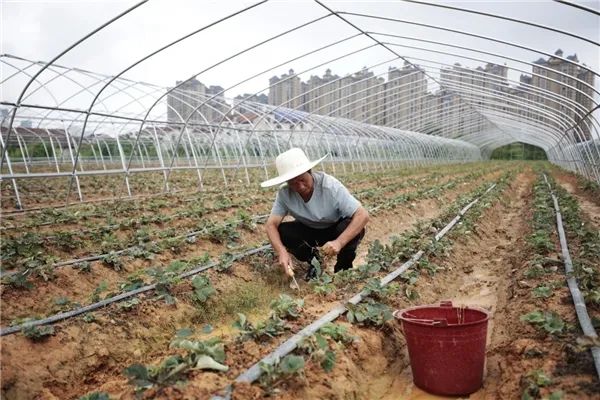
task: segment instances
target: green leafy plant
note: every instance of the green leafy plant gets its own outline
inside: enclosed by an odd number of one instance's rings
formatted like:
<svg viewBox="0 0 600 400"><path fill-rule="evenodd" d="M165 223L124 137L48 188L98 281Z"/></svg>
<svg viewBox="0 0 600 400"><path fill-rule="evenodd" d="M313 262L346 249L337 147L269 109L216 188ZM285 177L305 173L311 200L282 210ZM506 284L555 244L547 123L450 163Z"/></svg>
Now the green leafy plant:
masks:
<svg viewBox="0 0 600 400"><path fill-rule="evenodd" d="M396 283L391 283L383 287L379 278L371 278L367 283L363 290L366 296L368 296L374 299L382 301L398 293L401 287Z"/></svg>
<svg viewBox="0 0 600 400"><path fill-rule="evenodd" d="M182 379L181 374L189 370L202 369L208 369L218 371L227 371L228 367L223 364L225 357L224 348L219 338L215 338L204 341L195 341L189 340L183 337L177 337L170 343L170 348L179 349L185 351L183 355L180 354L169 357L157 366L147 366L139 364L135 364L130 366L124 370L124 374L129 378L129 383L135 386L137 391L142 391L151 388L156 385L161 386L173 383Z"/></svg>
<svg viewBox="0 0 600 400"><path fill-rule="evenodd" d="M114 251L110 251L108 254L104 255L101 259L105 264L111 267L116 271L120 271L123 266L123 265L122 261L119 255Z"/></svg>
<svg viewBox="0 0 600 400"><path fill-rule="evenodd" d="M562 333L565 328L565 324L558 314L554 312L547 312L538 310L521 316L521 320L532 324L537 326L538 328L543 329L550 334L558 334Z"/></svg>
<svg viewBox="0 0 600 400"><path fill-rule="evenodd" d="M283 319L291 318L292 319L298 318L300 316L304 302L302 299L295 300L287 294L281 294L278 299L271 301L270 307L272 311L272 315L278 318Z"/></svg>
<svg viewBox="0 0 600 400"><path fill-rule="evenodd" d="M33 341L41 341L46 339L50 336L55 334L54 326L31 326L23 328L22 332L24 336Z"/></svg>
<svg viewBox="0 0 600 400"><path fill-rule="evenodd" d="M285 322L277 317L273 316L257 324L256 326L251 323L244 314L238 312L238 320L234 322L233 327L240 331L239 339L242 340L250 339L264 341L280 335L285 331L286 327Z"/></svg>
<svg viewBox="0 0 600 400"><path fill-rule="evenodd" d="M547 285L538 285L533 291L533 296L537 298L547 298L551 296L552 294L552 287Z"/></svg>
<svg viewBox="0 0 600 400"><path fill-rule="evenodd" d="M94 291L91 296L90 299L92 302L96 302L100 301L100 295L108 290L108 282L104 279L94 290Z"/></svg>
<svg viewBox="0 0 600 400"><path fill-rule="evenodd" d="M522 393L521 400L530 399L532 400L540 397L540 388L548 386L552 384L552 381L546 374L543 370L534 370L526 374L521 380L521 387L524 388ZM551 395L551 399L560 399L562 395L556 392ZM555 397L558 395L559 397Z"/></svg>
<svg viewBox="0 0 600 400"><path fill-rule="evenodd" d="M363 302L356 305L351 304L347 304L347 318L350 323L357 324L381 326L382 325L393 318L390 308L386 305L381 303L377 303L369 299L365 302Z"/></svg>
<svg viewBox="0 0 600 400"><path fill-rule="evenodd" d="M316 294L324 296L331 293L335 291L335 285L333 284L333 280L331 276L325 273L320 276L310 281L310 285Z"/></svg>
<svg viewBox="0 0 600 400"><path fill-rule="evenodd" d="M140 302L139 298L135 297L134 297L130 299L119 303L118 307L123 310L130 310L136 307Z"/></svg>
<svg viewBox="0 0 600 400"><path fill-rule="evenodd" d="M325 372L330 372L335 366L336 355L335 351L331 349L327 340L324 336L318 333L316 333L304 339L298 346L299 350L304 352L308 355L310 360L314 362L319 363Z"/></svg>
<svg viewBox="0 0 600 400"><path fill-rule="evenodd" d="M104 392L94 392L85 395L79 398L79 400L110 400L110 398L108 394Z"/></svg>
<svg viewBox="0 0 600 400"><path fill-rule="evenodd" d="M193 300L200 304L204 304L216 291L212 285L208 277L201 275L196 275L192 280L193 291L192 296Z"/></svg>
<svg viewBox="0 0 600 400"><path fill-rule="evenodd" d="M277 392L276 387L284 378L288 378L294 376L303 376L303 372L305 364L304 357L290 354L280 360L276 360L274 364L270 364L262 362L259 363L259 367L262 373L259 379L259 385L265 389L268 393L272 394Z"/></svg>

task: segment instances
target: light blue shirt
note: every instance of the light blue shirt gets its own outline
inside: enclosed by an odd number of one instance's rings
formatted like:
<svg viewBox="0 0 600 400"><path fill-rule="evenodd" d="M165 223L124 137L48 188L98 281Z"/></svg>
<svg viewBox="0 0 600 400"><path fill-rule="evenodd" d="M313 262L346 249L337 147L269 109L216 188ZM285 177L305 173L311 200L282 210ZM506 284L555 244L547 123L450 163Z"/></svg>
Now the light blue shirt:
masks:
<svg viewBox="0 0 600 400"><path fill-rule="evenodd" d="M334 224L342 218L351 217L362 204L355 197L351 195L347 188L335 178L322 172L311 172L314 179L314 189L311 198L306 203L299 194L291 190L286 183L281 186L277 194L271 213L272 215L283 216L290 215L300 222L310 227L318 229L324 229Z"/></svg>

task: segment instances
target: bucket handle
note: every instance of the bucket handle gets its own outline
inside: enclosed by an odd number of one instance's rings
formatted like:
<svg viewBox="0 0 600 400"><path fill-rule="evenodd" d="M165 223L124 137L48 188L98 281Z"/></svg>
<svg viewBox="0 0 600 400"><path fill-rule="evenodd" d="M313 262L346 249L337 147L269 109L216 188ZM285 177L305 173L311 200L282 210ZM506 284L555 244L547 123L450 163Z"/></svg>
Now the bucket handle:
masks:
<svg viewBox="0 0 600 400"><path fill-rule="evenodd" d="M402 310L396 310L391 314L397 319L403 320L405 321L417 323L434 326L439 326L443 327L448 325L446 318L427 319L400 317L399 312Z"/></svg>

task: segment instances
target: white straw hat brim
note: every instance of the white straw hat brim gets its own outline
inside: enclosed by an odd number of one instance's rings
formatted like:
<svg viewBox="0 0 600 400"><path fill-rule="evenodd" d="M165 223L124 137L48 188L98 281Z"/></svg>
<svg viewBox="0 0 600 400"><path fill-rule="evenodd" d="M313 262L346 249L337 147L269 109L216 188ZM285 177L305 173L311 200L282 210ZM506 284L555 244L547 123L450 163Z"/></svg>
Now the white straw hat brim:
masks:
<svg viewBox="0 0 600 400"><path fill-rule="evenodd" d="M284 174L268 180L261 183L260 186L264 188L273 186L281 184L302 174L313 168L324 159L328 156L326 155L321 158L315 161L310 162L297 167L289 171Z"/></svg>

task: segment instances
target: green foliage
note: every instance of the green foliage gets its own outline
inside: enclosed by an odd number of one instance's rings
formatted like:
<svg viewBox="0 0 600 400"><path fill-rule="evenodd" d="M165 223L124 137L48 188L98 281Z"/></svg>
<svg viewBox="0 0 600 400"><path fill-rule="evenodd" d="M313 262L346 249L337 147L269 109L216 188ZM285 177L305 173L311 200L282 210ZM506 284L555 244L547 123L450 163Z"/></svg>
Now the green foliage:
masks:
<svg viewBox="0 0 600 400"><path fill-rule="evenodd" d="M281 294L278 299L272 301L270 307L272 311L272 316L282 319L295 319L299 317L303 306L305 302L301 299L295 300L287 294Z"/></svg>
<svg viewBox="0 0 600 400"><path fill-rule="evenodd" d="M335 366L336 355L335 350L331 349L328 342L325 337L318 333L316 333L304 339L298 346L299 350L304 352L308 355L310 360L314 362L319 363L325 372L330 372Z"/></svg>
<svg viewBox="0 0 600 400"><path fill-rule="evenodd" d="M551 296L552 294L552 288L551 286L543 285L538 285L533 291L533 293L534 297L539 298L547 298Z"/></svg>
<svg viewBox="0 0 600 400"><path fill-rule="evenodd" d="M139 298L135 297L131 298L131 299L120 302L118 306L121 310L126 310L128 311L136 307L140 302Z"/></svg>
<svg viewBox="0 0 600 400"><path fill-rule="evenodd" d="M521 320L527 322L534 325L550 334L558 334L562 333L565 328L565 324L558 314L554 312L547 312L538 310L527 314L520 317Z"/></svg>
<svg viewBox="0 0 600 400"><path fill-rule="evenodd" d="M204 304L216 291L207 276L202 275L196 275L192 280L193 292L192 296L194 301L200 304Z"/></svg>
<svg viewBox="0 0 600 400"><path fill-rule="evenodd" d="M95 288L90 298L91 302L96 302L100 301L100 295L108 290L108 281L104 280Z"/></svg>
<svg viewBox="0 0 600 400"><path fill-rule="evenodd" d="M275 387L282 379L294 376L301 376L303 373L305 362L304 358L300 356L289 354L280 360L276 360L274 364L269 364L262 362L258 363L262 373L259 379L259 385L265 389L269 394L276 393Z"/></svg>
<svg viewBox="0 0 600 400"><path fill-rule="evenodd" d="M79 398L79 400L110 400L110 398L108 394L104 392L94 392L85 395Z"/></svg>
<svg viewBox="0 0 600 400"><path fill-rule="evenodd" d="M397 294L400 290L400 286L396 283L391 283L383 287L379 278L371 278L367 283L363 290L365 295L377 300L381 301L386 299Z"/></svg>
<svg viewBox="0 0 600 400"><path fill-rule="evenodd" d="M33 285L31 281L29 281L29 277L31 273L31 270L26 270L24 271L18 271L10 275L6 276L2 278L2 283L6 284L18 289L32 289Z"/></svg>
<svg viewBox="0 0 600 400"><path fill-rule="evenodd" d="M344 326L339 324L331 323L326 323L320 328L318 332L324 336L328 336L336 342L338 343L347 344L352 342L357 338L349 334L348 329Z"/></svg>
<svg viewBox="0 0 600 400"><path fill-rule="evenodd" d="M129 383L135 386L137 391L141 391L151 388L156 385L162 386L174 383L182 379L181 374L188 370L195 369L209 369L219 371L227 371L228 367L222 364L225 359L224 347L219 338L215 338L204 341L194 341L181 337L177 337L170 343L170 348L178 349L185 351L183 355L170 356L157 366L147 366L139 364L135 364L130 366L124 370L124 374L129 378Z"/></svg>
<svg viewBox="0 0 600 400"><path fill-rule="evenodd" d="M540 388L550 386L552 383L551 377L550 379L543 370L534 370L529 372L526 376L522 377L521 382L521 386L524 387L521 398L523 400L530 399L532 400L540 397ZM562 397L562 392L554 392L550 395L549 399L556 400L560 400Z"/></svg>
<svg viewBox="0 0 600 400"><path fill-rule="evenodd" d="M121 260L120 255L118 254L114 251L110 251L108 254L104 255L101 259L105 264L111 267L116 271L120 271L123 266L123 264Z"/></svg>
<svg viewBox="0 0 600 400"><path fill-rule="evenodd" d="M22 330L23 335L34 342L41 341L46 339L50 336L56 334L53 326L48 325L46 326L34 326L24 327Z"/></svg>
<svg viewBox="0 0 600 400"><path fill-rule="evenodd" d="M236 260L236 256L234 254L227 252L225 252L220 256L218 264L215 269L220 272L226 271L233 266L234 261Z"/></svg>
<svg viewBox="0 0 600 400"><path fill-rule="evenodd" d="M321 295L326 295L331 293L335 290L335 286L332 282L334 281L331 276L325 273L322 274L322 275L310 281L310 285L313 289L314 293Z"/></svg>
<svg viewBox="0 0 600 400"><path fill-rule="evenodd" d="M238 312L238 320L232 326L240 331L239 340L245 340L250 339L262 341L271 339L282 334L286 330L285 322L274 315L266 320L259 323L255 326L250 322L244 314Z"/></svg>
<svg viewBox="0 0 600 400"><path fill-rule="evenodd" d="M363 302L356 305L351 304L347 304L347 318L350 323L356 324L382 326L386 322L393 318L391 310L387 305L368 299L366 302Z"/></svg>

